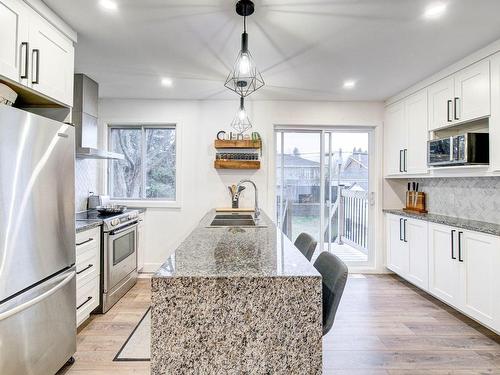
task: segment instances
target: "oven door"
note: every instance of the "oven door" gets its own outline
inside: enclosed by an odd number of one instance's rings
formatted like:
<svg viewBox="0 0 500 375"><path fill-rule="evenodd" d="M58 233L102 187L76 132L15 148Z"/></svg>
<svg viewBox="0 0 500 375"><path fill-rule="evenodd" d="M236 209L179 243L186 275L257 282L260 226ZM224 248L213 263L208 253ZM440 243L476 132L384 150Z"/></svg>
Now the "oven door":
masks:
<svg viewBox="0 0 500 375"><path fill-rule="evenodd" d="M108 292L122 280L137 268L137 231L138 223L132 224L132 225L109 232L107 236L107 261L105 265L106 269L104 281L104 292Z"/></svg>
<svg viewBox="0 0 500 375"><path fill-rule="evenodd" d="M449 165L454 163L453 150L453 137L449 137L451 138L447 138L432 140L428 142L428 165L430 166Z"/></svg>

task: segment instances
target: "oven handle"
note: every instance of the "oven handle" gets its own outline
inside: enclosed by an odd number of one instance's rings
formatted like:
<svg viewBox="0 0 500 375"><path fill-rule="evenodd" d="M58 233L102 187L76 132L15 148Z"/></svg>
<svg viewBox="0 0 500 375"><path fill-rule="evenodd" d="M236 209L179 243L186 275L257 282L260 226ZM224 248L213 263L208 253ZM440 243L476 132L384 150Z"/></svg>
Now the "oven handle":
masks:
<svg viewBox="0 0 500 375"><path fill-rule="evenodd" d="M125 226L120 228L117 230L113 230L109 232L109 235L112 236L120 234L127 231L128 230L134 226L137 226L139 222L135 221Z"/></svg>

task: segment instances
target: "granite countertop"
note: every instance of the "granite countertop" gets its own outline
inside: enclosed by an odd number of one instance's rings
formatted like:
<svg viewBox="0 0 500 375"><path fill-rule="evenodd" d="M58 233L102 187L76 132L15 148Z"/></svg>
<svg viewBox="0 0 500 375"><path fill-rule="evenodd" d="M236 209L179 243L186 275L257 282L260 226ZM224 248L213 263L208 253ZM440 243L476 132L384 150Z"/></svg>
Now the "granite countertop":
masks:
<svg viewBox="0 0 500 375"><path fill-rule="evenodd" d="M76 229L76 233L79 233L88 230L98 227L102 224L102 220L77 220L76 223L75 227Z"/></svg>
<svg viewBox="0 0 500 375"><path fill-rule="evenodd" d="M424 214L411 212L398 209L384 209L383 212L407 217L426 221L450 226L459 228L493 235L500 236L500 225L492 223L459 218L435 214Z"/></svg>
<svg viewBox="0 0 500 375"><path fill-rule="evenodd" d="M258 227L208 227L215 215L215 210L211 210L203 218L198 225L179 246L173 255L169 257L153 278L188 277L321 277L313 266L280 230L275 225L265 213L261 213Z"/></svg>

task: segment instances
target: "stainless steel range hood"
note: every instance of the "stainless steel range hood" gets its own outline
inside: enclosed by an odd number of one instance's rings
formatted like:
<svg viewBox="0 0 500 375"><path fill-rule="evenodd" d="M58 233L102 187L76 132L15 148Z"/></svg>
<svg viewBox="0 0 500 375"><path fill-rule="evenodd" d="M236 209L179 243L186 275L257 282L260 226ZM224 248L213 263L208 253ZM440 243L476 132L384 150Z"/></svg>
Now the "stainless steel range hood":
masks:
<svg viewBox="0 0 500 375"><path fill-rule="evenodd" d="M82 74L75 74L74 79L74 94L73 121L76 131L76 157L90 159L117 159L121 160L125 157L121 154L106 151L97 147L98 141L98 124L97 120L98 112L98 84L86 75Z"/></svg>

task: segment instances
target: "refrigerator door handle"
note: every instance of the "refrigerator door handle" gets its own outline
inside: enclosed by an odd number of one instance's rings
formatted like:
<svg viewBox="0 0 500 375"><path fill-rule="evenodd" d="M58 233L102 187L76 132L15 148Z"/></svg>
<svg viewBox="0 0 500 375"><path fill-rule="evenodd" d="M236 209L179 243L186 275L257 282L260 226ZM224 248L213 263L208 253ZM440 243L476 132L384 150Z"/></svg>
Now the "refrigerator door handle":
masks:
<svg viewBox="0 0 500 375"><path fill-rule="evenodd" d="M18 313L23 311L36 304L46 299L55 293L62 288L72 280L75 276L75 272L73 269L72 272L67 276L59 283L51 289L36 297L31 300L26 302L0 314L0 321L4 320Z"/></svg>

